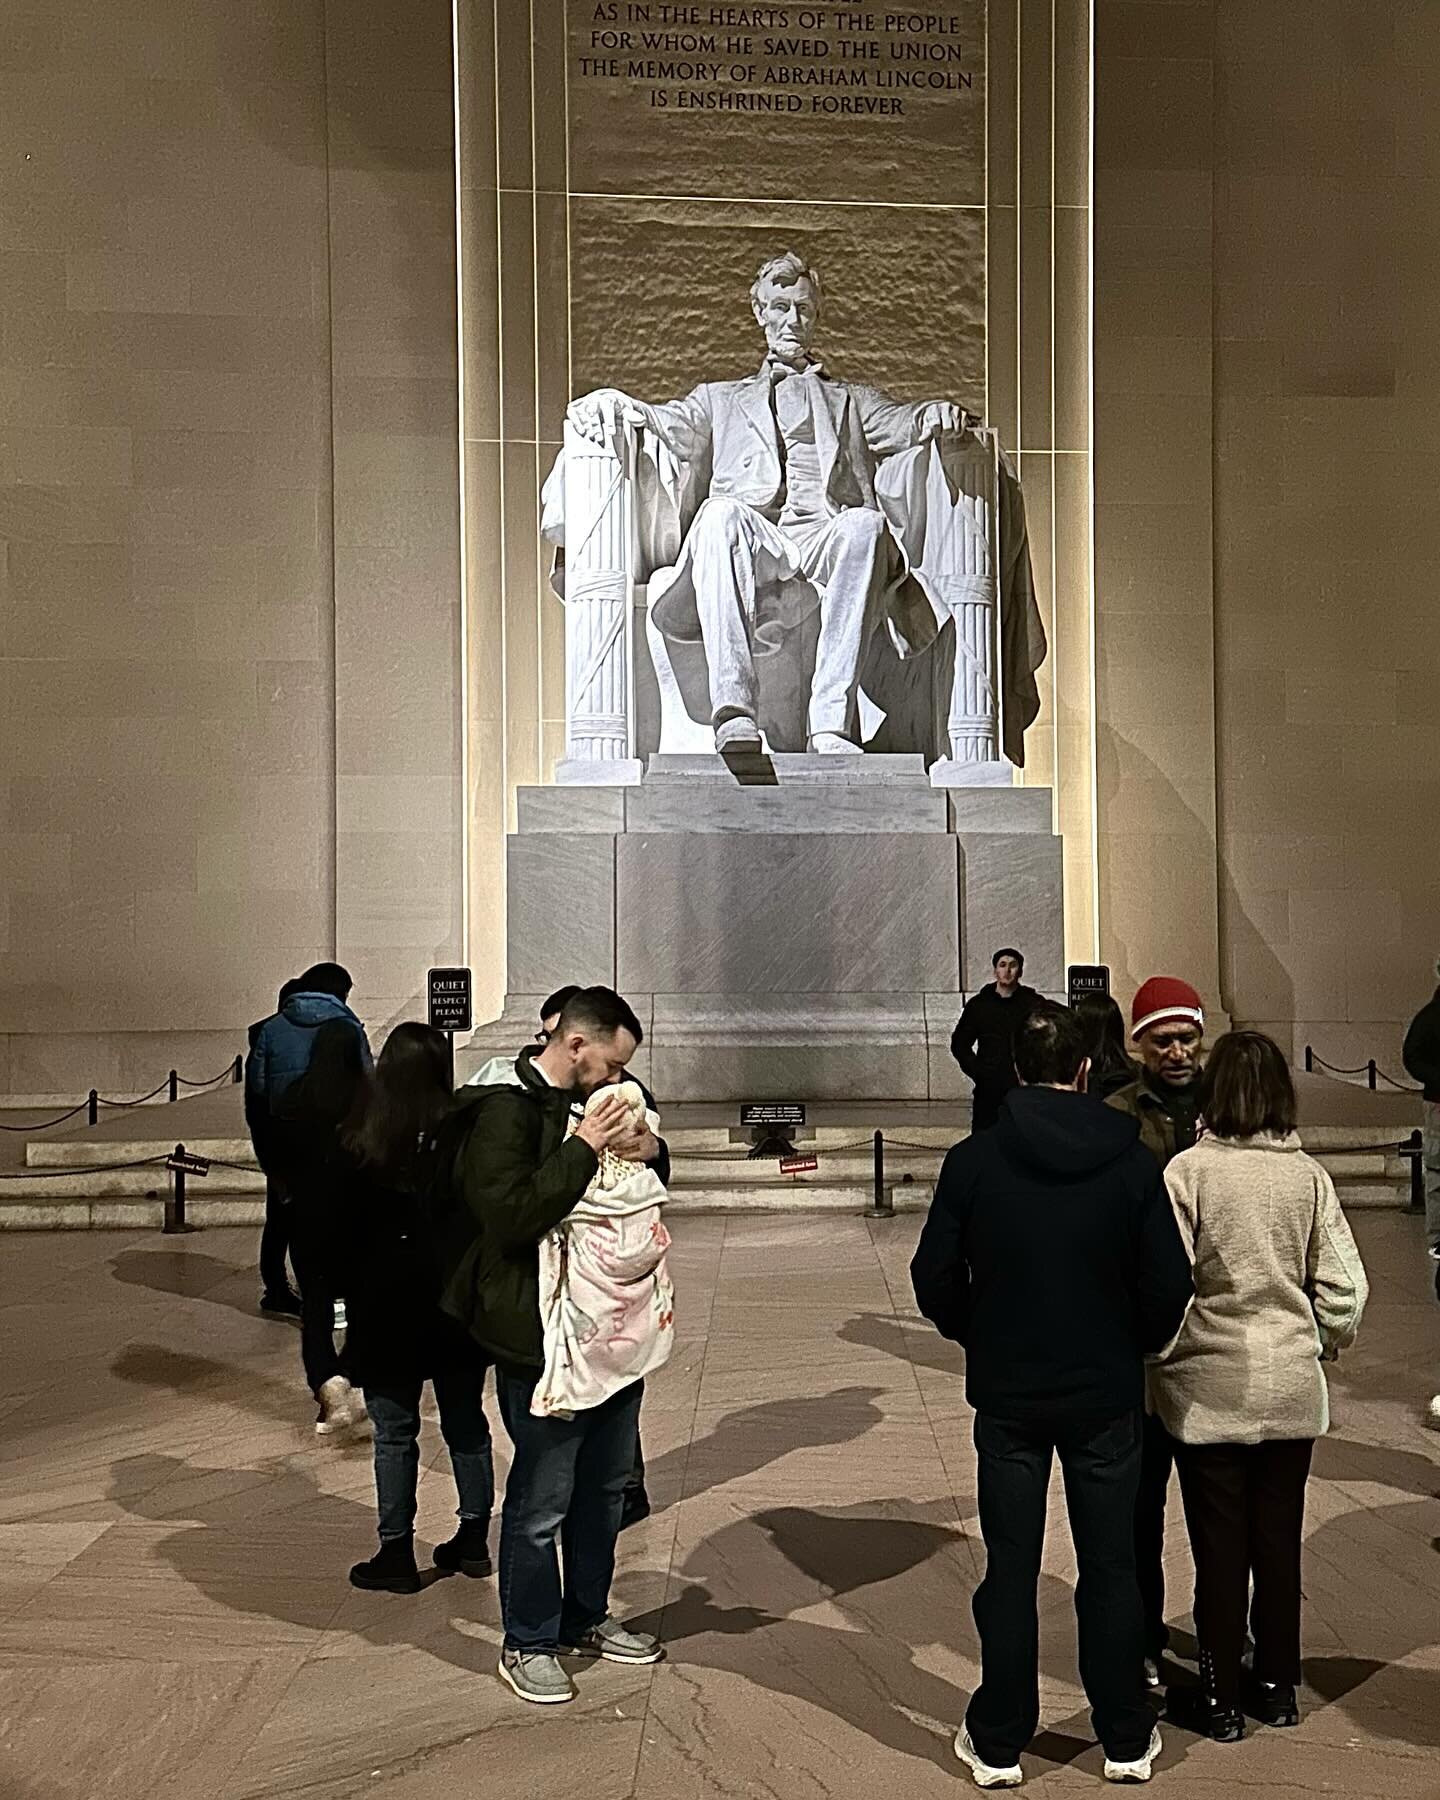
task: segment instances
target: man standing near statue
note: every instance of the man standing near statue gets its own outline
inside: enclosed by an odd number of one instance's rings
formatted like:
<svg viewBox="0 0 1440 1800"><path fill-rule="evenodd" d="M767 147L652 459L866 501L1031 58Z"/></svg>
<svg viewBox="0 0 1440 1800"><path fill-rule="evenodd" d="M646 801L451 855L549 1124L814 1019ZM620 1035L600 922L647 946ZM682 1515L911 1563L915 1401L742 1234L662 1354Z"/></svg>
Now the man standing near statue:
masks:
<svg viewBox="0 0 1440 1800"><path fill-rule="evenodd" d="M951 1037L951 1054L973 1084L971 1132L987 1130L996 1124L1004 1098L1017 1084L1013 1055L1015 1033L1042 996L1022 982L1024 958L1020 950L1008 947L995 951L992 961L995 979L969 998Z"/></svg>
<svg viewBox="0 0 1440 1800"><path fill-rule="evenodd" d="M823 302L819 275L799 256L789 252L763 264L750 291L753 314L766 335L767 353L759 372L737 380L702 383L683 399L655 406L604 388L571 403L568 420L585 438L604 443L626 419L645 426L683 465L708 467L708 489L685 538L675 578L655 607L655 623L668 638L705 645L717 750L739 754L761 750L756 656L775 650L781 637L818 608L820 629L808 711L808 749L821 754L859 753L857 698L865 653L878 627L887 623L902 654L930 643L938 622L876 498L875 477L878 460L973 423L959 406L944 399L911 405L833 377L811 350Z"/></svg>
<svg viewBox="0 0 1440 1800"><path fill-rule="evenodd" d="M1136 1118L1141 1140L1164 1169L1175 1156L1194 1145L1199 1127L1199 1089L1202 1067L1204 1020L1202 998L1192 985L1175 977L1155 976L1141 985L1133 1000L1131 1037L1139 1051L1143 1068L1138 1079L1109 1097L1107 1104ZM1174 1442L1156 1414L1147 1412L1144 1422L1141 1475L1136 1510L1136 1566L1145 1614L1147 1686L1161 1686L1160 1662L1170 1637L1165 1622L1164 1543L1168 1489L1174 1465Z"/></svg>

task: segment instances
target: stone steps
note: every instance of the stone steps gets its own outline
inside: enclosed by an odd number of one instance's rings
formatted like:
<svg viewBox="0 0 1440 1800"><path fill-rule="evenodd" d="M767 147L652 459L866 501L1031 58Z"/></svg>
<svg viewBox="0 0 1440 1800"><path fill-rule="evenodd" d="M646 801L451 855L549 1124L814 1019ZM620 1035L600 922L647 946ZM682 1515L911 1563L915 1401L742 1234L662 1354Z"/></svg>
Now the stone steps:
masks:
<svg viewBox="0 0 1440 1800"><path fill-rule="evenodd" d="M785 1176L774 1160L752 1161L731 1127L696 1125L668 1134L673 1162L671 1207L677 1212L776 1210L866 1210L873 1194L873 1149L863 1125L824 1124L796 1138L796 1151L817 1156L818 1169ZM0 1229L159 1228L170 1179L162 1160L172 1145L154 1138L100 1141L72 1138L34 1140L27 1145L24 1169L0 1183ZM1384 1128L1314 1127L1304 1133L1308 1145L1331 1172L1345 1206L1404 1206L1408 1199L1408 1164L1387 1151L1397 1134ZM186 1214L193 1225L258 1225L263 1219L264 1180L245 1137L195 1137L186 1149L212 1161L211 1174L188 1181ZM885 1181L898 1211L918 1210L928 1206L943 1157L956 1135L953 1126L913 1124L886 1135ZM1370 1140L1375 1148L1357 1154L1335 1155L1332 1147Z"/></svg>

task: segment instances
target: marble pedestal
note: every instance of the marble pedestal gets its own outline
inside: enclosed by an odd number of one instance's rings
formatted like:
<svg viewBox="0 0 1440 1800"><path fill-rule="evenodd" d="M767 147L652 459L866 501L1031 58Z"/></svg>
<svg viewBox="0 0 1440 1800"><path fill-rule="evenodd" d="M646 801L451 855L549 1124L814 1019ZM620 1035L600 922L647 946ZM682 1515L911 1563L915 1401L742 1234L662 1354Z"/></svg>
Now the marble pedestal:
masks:
<svg viewBox="0 0 1440 1800"><path fill-rule="evenodd" d="M636 1070L666 1101L794 1099L944 1099L969 1091L949 1054L949 1037L965 997L989 979L992 951L1012 942L1027 955L1026 982L1057 995L1064 988L1061 842L1051 831L1051 795L1042 788L934 786L920 756L764 756L726 762L718 756L654 756L612 783L520 788L517 831L508 844L508 996L503 1017L478 1031L461 1063L462 1074L487 1055L514 1051L533 1036L539 999L566 982L612 984L635 1006L647 1035Z"/></svg>

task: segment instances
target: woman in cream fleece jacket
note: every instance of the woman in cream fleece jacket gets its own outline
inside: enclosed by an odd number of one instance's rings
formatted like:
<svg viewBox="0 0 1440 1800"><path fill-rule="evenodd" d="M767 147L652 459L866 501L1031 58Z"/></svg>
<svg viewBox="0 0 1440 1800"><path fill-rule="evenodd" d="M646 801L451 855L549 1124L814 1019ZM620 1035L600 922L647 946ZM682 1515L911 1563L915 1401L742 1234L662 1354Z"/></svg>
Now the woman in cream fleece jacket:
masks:
<svg viewBox="0 0 1440 1800"><path fill-rule="evenodd" d="M1223 1742L1244 1735L1240 1705L1241 1664L1247 1621L1255 1639L1256 1711L1269 1724L1294 1724L1298 1717L1294 1689L1300 1673L1300 1572L1304 1495L1314 1441L1329 1429L1328 1390L1322 1363L1353 1342L1368 1292L1364 1269L1328 1174L1299 1147L1293 1082L1280 1049L1260 1032L1233 1032L1216 1044L1202 1081L1200 1107L1206 1133L1198 1144L1172 1161L1165 1175L1180 1228L1194 1260L1195 1299L1177 1337L1151 1372L1151 1403L1173 1437L1196 1570L1196 1621L1209 1730Z"/></svg>

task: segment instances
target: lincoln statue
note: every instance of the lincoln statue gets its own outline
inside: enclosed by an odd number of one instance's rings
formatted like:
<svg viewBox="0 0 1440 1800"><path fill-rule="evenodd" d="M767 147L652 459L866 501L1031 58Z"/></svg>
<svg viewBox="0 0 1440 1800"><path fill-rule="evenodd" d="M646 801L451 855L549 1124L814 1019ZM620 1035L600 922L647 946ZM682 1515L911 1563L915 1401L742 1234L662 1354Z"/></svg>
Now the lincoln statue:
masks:
<svg viewBox="0 0 1440 1800"><path fill-rule="evenodd" d="M818 610L819 627L806 724L809 751L826 755L859 753L858 692L868 646L883 627L902 656L926 647L937 635L937 616L876 496L876 472L884 459L974 425L959 405L941 399L911 405L833 376L812 349L822 312L821 278L800 256L788 253L764 262L750 290L751 305L768 347L759 371L737 379L702 383L682 399L654 406L607 387L571 402L568 421L584 438L602 443L626 422L644 426L696 480L702 497L684 535L673 580L654 606L654 622L669 640L703 644L708 667L710 718L719 751L736 754L761 749L756 658L776 649L784 635Z"/></svg>

